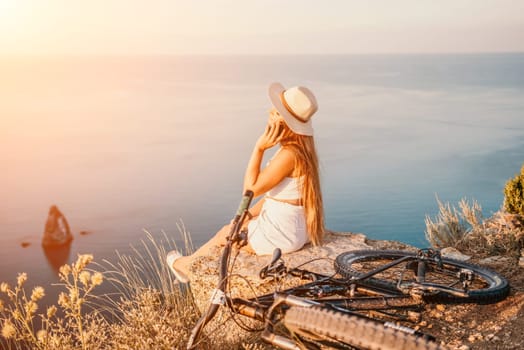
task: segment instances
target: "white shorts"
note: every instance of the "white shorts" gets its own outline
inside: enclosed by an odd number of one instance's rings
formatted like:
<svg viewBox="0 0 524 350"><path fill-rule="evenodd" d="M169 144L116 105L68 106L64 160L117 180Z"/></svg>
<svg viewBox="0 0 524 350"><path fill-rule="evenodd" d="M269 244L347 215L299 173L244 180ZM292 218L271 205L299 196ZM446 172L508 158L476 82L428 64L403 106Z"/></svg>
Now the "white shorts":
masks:
<svg viewBox="0 0 524 350"><path fill-rule="evenodd" d="M272 255L274 248L280 248L284 254L301 249L305 243L309 241L307 233L305 214L304 207L290 204L274 200L266 197L259 215L248 224L248 240L251 246L257 255Z"/></svg>

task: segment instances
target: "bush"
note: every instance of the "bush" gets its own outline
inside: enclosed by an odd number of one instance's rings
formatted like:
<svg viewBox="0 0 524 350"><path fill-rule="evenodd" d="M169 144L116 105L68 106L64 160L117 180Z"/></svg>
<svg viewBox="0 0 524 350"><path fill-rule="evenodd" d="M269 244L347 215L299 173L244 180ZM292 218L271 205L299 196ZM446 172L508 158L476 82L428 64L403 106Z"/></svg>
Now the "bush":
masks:
<svg viewBox="0 0 524 350"><path fill-rule="evenodd" d="M465 199L463 199L460 204L463 213L453 207L448 203L444 204L438 198L436 198L439 208L439 213L435 219L431 219L430 215L426 215L425 221L426 227L425 234L426 238L431 245L436 248L452 247L462 240L468 231L466 225L464 224L464 220L474 220L474 223L478 225L478 217L481 216L481 208L475 201L471 209Z"/></svg>
<svg viewBox="0 0 524 350"><path fill-rule="evenodd" d="M454 247L469 255L484 256L495 255L520 256L521 250L524 246L524 225L513 223L514 217L520 215L510 214L512 218L508 219L508 214L501 211L496 212L490 218L484 218L480 204L474 200L470 203L464 197L459 203L459 209L447 203L443 203L437 198L439 213L434 219L426 214L426 238L433 248Z"/></svg>
<svg viewBox="0 0 524 350"><path fill-rule="evenodd" d="M504 206L505 210L509 213L514 214L524 215L524 164L519 175L518 173L514 178L507 180L504 190Z"/></svg>

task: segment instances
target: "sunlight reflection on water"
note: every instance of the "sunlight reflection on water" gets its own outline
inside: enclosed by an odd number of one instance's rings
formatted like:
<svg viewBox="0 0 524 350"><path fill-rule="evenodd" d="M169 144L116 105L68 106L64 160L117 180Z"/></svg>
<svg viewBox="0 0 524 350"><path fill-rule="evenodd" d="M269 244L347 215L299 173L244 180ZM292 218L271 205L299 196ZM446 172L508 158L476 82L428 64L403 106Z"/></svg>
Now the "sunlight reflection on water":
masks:
<svg viewBox="0 0 524 350"><path fill-rule="evenodd" d="M1 197L0 222L3 228L0 237L1 280L14 280L17 270L35 274L35 282L57 280L39 244L49 206L56 203L68 219L75 236L68 259L74 260L77 253L94 253L96 259L113 258L115 249L124 252L144 238L143 227L158 236L164 229L169 235L178 235L177 223L182 218L197 246L231 218L240 195L243 172L253 144L264 125L269 104L265 90L270 81L311 86L320 101L320 110L315 119L316 137L321 163L327 226L331 229L366 233L373 238L392 238L425 247L424 214L436 214L435 193L443 200L454 202L465 196L479 200L487 214L501 206L503 182L518 171L524 158L524 92L522 56L461 56L445 59L431 55L420 58L391 56L371 57L242 57L58 58L11 61L0 58L0 99ZM27 249L19 246L23 240L32 243ZM466 71L454 61L468 62ZM90 235L79 235L79 231L90 231Z"/></svg>

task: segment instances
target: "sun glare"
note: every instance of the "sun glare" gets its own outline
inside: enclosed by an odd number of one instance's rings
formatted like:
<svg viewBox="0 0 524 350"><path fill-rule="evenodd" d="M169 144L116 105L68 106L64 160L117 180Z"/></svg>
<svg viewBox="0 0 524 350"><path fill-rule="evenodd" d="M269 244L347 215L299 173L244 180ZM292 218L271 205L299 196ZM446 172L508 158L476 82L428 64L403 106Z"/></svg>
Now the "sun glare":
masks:
<svg viewBox="0 0 524 350"><path fill-rule="evenodd" d="M13 13L13 9L16 8L16 0L0 0L0 18L10 17L9 16L12 11Z"/></svg>
<svg viewBox="0 0 524 350"><path fill-rule="evenodd" d="M22 6L22 2L15 0L0 0L0 30L9 29L9 24L16 22L17 18Z"/></svg>

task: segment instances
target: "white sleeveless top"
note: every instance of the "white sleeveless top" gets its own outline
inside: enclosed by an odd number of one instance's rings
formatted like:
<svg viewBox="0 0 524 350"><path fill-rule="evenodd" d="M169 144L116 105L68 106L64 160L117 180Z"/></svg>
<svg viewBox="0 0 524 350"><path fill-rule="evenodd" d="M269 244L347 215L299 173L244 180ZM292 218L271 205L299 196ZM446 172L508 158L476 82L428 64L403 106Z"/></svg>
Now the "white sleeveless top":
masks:
<svg viewBox="0 0 524 350"><path fill-rule="evenodd" d="M292 200L301 199L301 189L303 184L304 176L298 177L286 177L279 183L273 188L266 192L266 197L268 197L279 200ZM279 149L268 162L268 164L279 153L282 148Z"/></svg>
<svg viewBox="0 0 524 350"><path fill-rule="evenodd" d="M278 184L270 190L266 192L266 196L279 200L290 200L301 199L301 189L304 177L300 176L301 177L286 177Z"/></svg>
<svg viewBox="0 0 524 350"><path fill-rule="evenodd" d="M303 206L291 204L277 200L292 200L301 199L301 187L303 182L304 176L298 177L286 177L278 184L266 193L267 200L265 200L259 215L248 223L248 240L252 248L257 255L271 255L276 247L280 248L284 254L301 249L309 240L306 223L305 210Z"/></svg>

